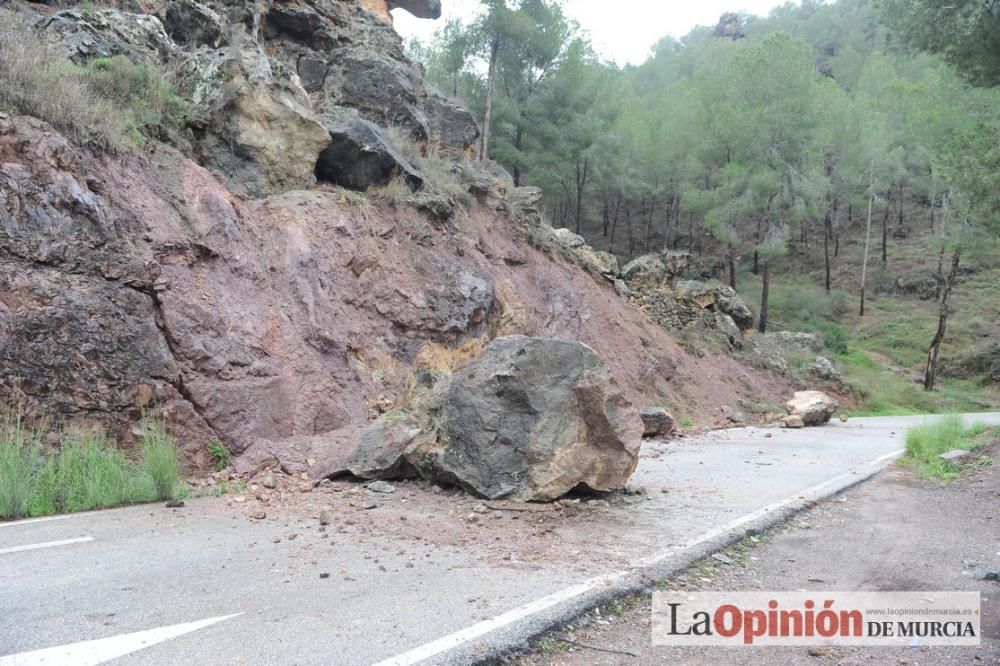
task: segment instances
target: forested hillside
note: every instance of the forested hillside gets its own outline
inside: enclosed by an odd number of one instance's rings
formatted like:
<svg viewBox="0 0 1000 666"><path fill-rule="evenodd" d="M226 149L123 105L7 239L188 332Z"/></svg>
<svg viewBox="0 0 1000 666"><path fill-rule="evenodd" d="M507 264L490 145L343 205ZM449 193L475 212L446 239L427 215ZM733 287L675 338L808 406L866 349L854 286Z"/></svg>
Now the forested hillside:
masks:
<svg viewBox="0 0 1000 666"><path fill-rule="evenodd" d="M665 249L691 251L700 277L718 277L758 304L758 328L783 327L822 332L863 384L872 366L892 369L902 382L894 403L931 408L911 385L916 378L931 388L937 385L937 347L944 342L943 362L954 376L997 382L1000 293L996 289L1000 195L1000 91L996 69L997 3L959 2L942 12L939 3L848 0L784 4L765 18L726 13L715 27L697 27L682 39L662 38L644 64L620 68L599 58L582 32L553 0L485 1L478 19L469 26L451 22L428 44L409 45L439 88L464 101L490 128L484 154L506 166L518 183L542 186L551 223L583 234L593 246L627 259ZM949 312L953 312L951 334L934 335ZM964 392L953 406L984 404Z"/></svg>

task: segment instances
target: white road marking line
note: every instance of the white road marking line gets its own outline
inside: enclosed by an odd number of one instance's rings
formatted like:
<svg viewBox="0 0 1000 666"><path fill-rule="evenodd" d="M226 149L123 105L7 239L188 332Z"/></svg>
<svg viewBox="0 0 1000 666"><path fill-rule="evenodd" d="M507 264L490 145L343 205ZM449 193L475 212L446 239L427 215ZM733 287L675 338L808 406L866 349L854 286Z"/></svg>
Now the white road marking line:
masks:
<svg viewBox="0 0 1000 666"><path fill-rule="evenodd" d="M464 644L469 643L495 630L524 619L566 601L603 587L608 587L630 575L633 571L621 571L608 575L596 577L548 595L490 619L485 620L391 658L378 662L372 666L412 666ZM860 467L817 484L783 500L775 502L692 539L678 548L672 548L660 554L636 563L637 567L652 566L691 548L721 536L731 530L801 501L810 495L815 495L824 488L876 470L885 462L902 454L905 450L898 450L865 463Z"/></svg>
<svg viewBox="0 0 1000 666"><path fill-rule="evenodd" d="M19 546L0 549L0 555L53 547L93 541L94 537L88 536L76 538L54 541Z"/></svg>
<svg viewBox="0 0 1000 666"><path fill-rule="evenodd" d="M242 613L228 615L100 639L80 642L0 657L0 666L49 666L53 664L72 664L76 666L94 666L151 646L235 617Z"/></svg>
<svg viewBox="0 0 1000 666"><path fill-rule="evenodd" d="M78 514L65 514L27 519L15 521L4 522L0 522L0 528L4 527L8 527L26 525L37 523L61 520L86 514L76 513Z"/></svg>

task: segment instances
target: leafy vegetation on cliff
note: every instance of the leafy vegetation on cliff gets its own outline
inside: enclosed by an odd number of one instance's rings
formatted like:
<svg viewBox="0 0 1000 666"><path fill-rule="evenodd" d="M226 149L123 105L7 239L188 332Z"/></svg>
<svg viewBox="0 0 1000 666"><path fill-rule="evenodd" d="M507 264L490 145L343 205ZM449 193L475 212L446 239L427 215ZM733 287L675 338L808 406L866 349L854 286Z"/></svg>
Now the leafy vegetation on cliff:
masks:
<svg viewBox="0 0 1000 666"><path fill-rule="evenodd" d="M0 111L31 115L44 120L79 143L89 143L113 152L129 152L144 145L148 135L158 135L161 129L177 129L186 121L186 105L160 71L148 64L136 64L124 56L94 59L83 65L74 64L55 46L40 39L31 39L32 29L14 12L0 8Z"/></svg>

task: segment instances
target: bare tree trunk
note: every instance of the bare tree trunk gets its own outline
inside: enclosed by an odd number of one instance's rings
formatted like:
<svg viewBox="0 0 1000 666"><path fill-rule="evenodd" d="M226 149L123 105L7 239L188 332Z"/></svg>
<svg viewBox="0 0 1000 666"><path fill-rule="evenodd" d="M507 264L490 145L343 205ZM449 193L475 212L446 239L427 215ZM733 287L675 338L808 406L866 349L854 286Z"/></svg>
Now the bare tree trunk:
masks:
<svg viewBox="0 0 1000 666"><path fill-rule="evenodd" d="M832 224L830 211L825 217L824 242L825 276L825 289L828 294L831 290L831 260L830 256L829 243L832 232Z"/></svg>
<svg viewBox="0 0 1000 666"><path fill-rule="evenodd" d="M576 221L576 233L580 234L581 229L582 209L582 201L585 187L588 181L589 163L589 159L584 159L582 170L580 163L577 161L576 170Z"/></svg>
<svg viewBox="0 0 1000 666"><path fill-rule="evenodd" d="M523 125L519 123L515 134L514 147L520 155L523 141ZM512 175L515 187L519 187L521 184L521 170L519 166L515 165L513 169L513 173Z"/></svg>
<svg viewBox="0 0 1000 666"><path fill-rule="evenodd" d="M924 385L925 390L929 391L934 389L940 349L946 333L950 297L954 286L960 262L961 251L960 246L956 246L953 254L951 267L945 283L940 303L938 327L929 349L925 374Z"/></svg>
<svg viewBox="0 0 1000 666"><path fill-rule="evenodd" d="M736 288L736 277L735 254L734 248L730 247L727 254L727 258L729 273L729 283L731 288L735 290Z"/></svg>
<svg viewBox="0 0 1000 666"><path fill-rule="evenodd" d="M762 262L762 279L761 308L758 326L758 331L762 334L766 332L766 328L768 315L769 291L770 287L770 259L765 257Z"/></svg>
<svg viewBox="0 0 1000 666"><path fill-rule="evenodd" d="M671 192L668 202L663 233L664 233L662 251L665 252L670 248L670 228L673 215L674 206L676 201L676 195Z"/></svg>
<svg viewBox="0 0 1000 666"><path fill-rule="evenodd" d="M634 238L632 221L631 216L631 202L625 204L625 214L628 242L628 257L630 261L634 257Z"/></svg>
<svg viewBox="0 0 1000 666"><path fill-rule="evenodd" d="M949 200L947 196L943 199L942 208L941 245L939 251L937 270L935 275L936 279L936 299L941 300L945 279L943 271L943 264L947 246L947 234L949 207Z"/></svg>
<svg viewBox="0 0 1000 666"><path fill-rule="evenodd" d="M865 245L864 246L860 296L860 301L859 316L864 316L865 312L865 294L867 274L867 265L869 253L871 232L872 210L875 198L875 194L871 192L869 200L866 227Z"/></svg>
<svg viewBox="0 0 1000 666"><path fill-rule="evenodd" d="M610 241L609 246L609 252L614 253L614 243L618 220L619 220L620 210L623 196L618 192L614 212L612 220Z"/></svg>
<svg viewBox="0 0 1000 666"><path fill-rule="evenodd" d="M485 109L480 148L480 161L486 162L489 158L489 141L491 132L492 112L493 100L495 91L497 62L500 46L500 36L499 32L495 32L492 39L488 72L487 91L485 103Z"/></svg>
<svg viewBox="0 0 1000 666"><path fill-rule="evenodd" d="M645 208L646 218L646 226L644 246L644 252L649 254L652 236L652 225L655 207L655 197L653 197Z"/></svg>
<svg viewBox="0 0 1000 666"><path fill-rule="evenodd" d="M881 262L883 266L887 264L887 238L888 220L891 213L893 193L896 188L895 183L889 190L884 215L882 221L882 233L881 256Z"/></svg>

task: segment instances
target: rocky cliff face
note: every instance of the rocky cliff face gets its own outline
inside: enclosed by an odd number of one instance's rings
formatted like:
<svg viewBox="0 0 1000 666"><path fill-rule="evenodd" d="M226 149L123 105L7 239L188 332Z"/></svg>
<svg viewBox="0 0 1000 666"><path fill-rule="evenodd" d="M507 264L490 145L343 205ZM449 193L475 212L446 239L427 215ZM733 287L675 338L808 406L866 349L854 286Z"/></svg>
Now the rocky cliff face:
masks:
<svg viewBox="0 0 1000 666"><path fill-rule="evenodd" d="M279 448L365 422L394 407L414 368L455 369L500 335L556 335L583 341L600 354L626 397L638 405L665 402L707 424L710 407L746 399L779 401L787 386L727 357L689 355L659 326L617 294L607 275L618 272L614 258L563 243L537 216L538 193L466 165L454 168L467 205L425 189L404 201L364 197L315 178L321 155L337 143L340 124L377 132L392 124L458 158L476 137L472 118L423 85L419 67L406 61L390 24L355 1L236 4L169 0L149 13L71 9L34 17L35 23L77 60L116 53L173 65L182 89L198 110L191 133L169 144L152 142L142 155L113 157L74 145L40 120L0 113L0 402L20 405L29 418L55 418L55 425L103 428L127 444L143 411L163 412L193 462L207 463L206 444L221 440L236 454L262 442Z"/></svg>
<svg viewBox="0 0 1000 666"><path fill-rule="evenodd" d="M133 10L78 8L47 12L25 10L45 38L57 41L71 59L80 64L96 58L124 55L174 73L179 92L191 102L190 132L174 140L184 152L221 176L232 190L245 195L262 196L313 185L318 179L359 189L386 182L392 174L383 173L360 182L341 179L340 172L322 168L319 157L332 143L339 151L347 143L362 152L387 141L381 132L393 127L443 153L459 157L469 149L479 132L473 117L424 83L422 68L405 57L401 40L392 27L389 9L400 7L423 17L440 16L439 0L298 0L287 2L234 3L222 0L165 0L135 6ZM358 123L370 123L367 133L359 137ZM378 154L396 157L390 149L377 148Z"/></svg>

